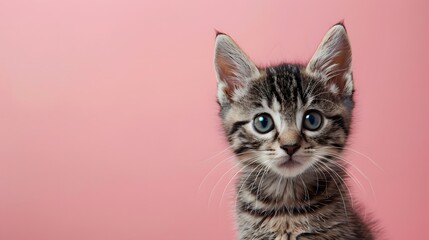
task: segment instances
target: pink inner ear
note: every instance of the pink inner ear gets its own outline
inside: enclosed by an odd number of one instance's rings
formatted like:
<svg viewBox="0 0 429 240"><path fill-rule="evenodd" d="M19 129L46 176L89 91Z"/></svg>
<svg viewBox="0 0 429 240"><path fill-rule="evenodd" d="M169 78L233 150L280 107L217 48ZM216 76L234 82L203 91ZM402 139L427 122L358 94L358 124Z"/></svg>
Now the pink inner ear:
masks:
<svg viewBox="0 0 429 240"><path fill-rule="evenodd" d="M237 80L234 72L237 70L226 60L224 56L218 56L221 54L218 54L217 59L217 63L218 73L221 80L226 83L226 87L223 89L228 98L232 98L233 93L236 87L243 85Z"/></svg>
<svg viewBox="0 0 429 240"><path fill-rule="evenodd" d="M349 71L349 62L348 58L345 53L342 51L333 58L332 59L332 63L330 64L334 64L337 66L331 70L333 71L327 73L328 79L327 83L334 84L339 88L339 89L341 93L344 89L346 84L346 80L344 78L344 74Z"/></svg>
<svg viewBox="0 0 429 240"><path fill-rule="evenodd" d="M351 72L351 50L347 35L344 28L341 26L335 26L328 31L313 57L306 68L311 72L316 72L320 73L325 77L328 87L334 85L338 87L339 93L343 93L351 78L345 77L345 75Z"/></svg>
<svg viewBox="0 0 429 240"><path fill-rule="evenodd" d="M219 35L216 40L215 57L215 61L216 69L218 76L218 80L225 84L222 90L227 98L232 99L233 96L236 89L244 87L250 79L257 77L260 74L258 69L255 65L249 58L229 36L225 35Z"/></svg>

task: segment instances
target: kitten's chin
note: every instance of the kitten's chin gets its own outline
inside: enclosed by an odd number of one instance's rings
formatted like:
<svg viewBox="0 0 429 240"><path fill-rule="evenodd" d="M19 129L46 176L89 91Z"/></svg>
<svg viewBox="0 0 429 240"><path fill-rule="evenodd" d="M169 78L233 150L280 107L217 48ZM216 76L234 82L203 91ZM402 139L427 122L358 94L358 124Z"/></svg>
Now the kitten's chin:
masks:
<svg viewBox="0 0 429 240"><path fill-rule="evenodd" d="M272 166L271 165L272 170L278 174L283 177L290 178L296 177L297 176L303 173L311 166L310 159L309 157L294 156L291 158L288 156L280 158L274 160Z"/></svg>

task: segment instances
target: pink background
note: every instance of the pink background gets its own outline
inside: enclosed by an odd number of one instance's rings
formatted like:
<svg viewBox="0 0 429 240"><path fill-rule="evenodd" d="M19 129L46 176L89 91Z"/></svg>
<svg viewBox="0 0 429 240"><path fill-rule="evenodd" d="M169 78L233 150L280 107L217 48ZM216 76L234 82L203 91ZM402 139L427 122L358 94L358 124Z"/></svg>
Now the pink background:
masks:
<svg viewBox="0 0 429 240"><path fill-rule="evenodd" d="M283 61L307 61L329 27L340 20L345 19L353 49L357 105L354 130L347 156L362 173L352 167L351 171L362 184L351 181L355 199L360 199L366 210L378 219L388 239L427 239L429 213L428 172L429 109L428 105L429 1L315 1L261 1L251 0L229 1L206 1L70 0L12 1L0 0L0 239L11 240L31 239L35 240L178 239L234 239L232 209L234 164L228 151L215 155L226 147L220 127L215 100L215 80L212 63L215 29L229 33L259 65Z"/></svg>

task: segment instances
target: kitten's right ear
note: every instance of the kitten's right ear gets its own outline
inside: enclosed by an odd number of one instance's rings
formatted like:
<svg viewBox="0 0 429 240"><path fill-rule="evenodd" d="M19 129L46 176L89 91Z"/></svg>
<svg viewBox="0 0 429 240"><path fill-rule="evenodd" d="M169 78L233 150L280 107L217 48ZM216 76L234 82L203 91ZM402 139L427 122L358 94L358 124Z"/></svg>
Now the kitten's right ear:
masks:
<svg viewBox="0 0 429 240"><path fill-rule="evenodd" d="M217 97L220 104L232 102L236 96L239 90L243 88L250 80L259 77L260 73L257 67L229 36L218 32L216 38L214 60L214 62L218 87Z"/></svg>

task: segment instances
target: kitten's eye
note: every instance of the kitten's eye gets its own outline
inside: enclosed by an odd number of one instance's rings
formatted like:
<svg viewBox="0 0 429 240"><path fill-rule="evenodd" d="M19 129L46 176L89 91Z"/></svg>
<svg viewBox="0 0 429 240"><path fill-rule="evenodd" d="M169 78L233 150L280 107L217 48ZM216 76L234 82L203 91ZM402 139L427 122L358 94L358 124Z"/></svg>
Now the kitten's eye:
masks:
<svg viewBox="0 0 429 240"><path fill-rule="evenodd" d="M254 118L254 124L253 124L256 131L263 134L270 132L274 128L274 124L272 119L270 115L267 113L263 113L258 115Z"/></svg>
<svg viewBox="0 0 429 240"><path fill-rule="evenodd" d="M310 110L312 111L309 111L304 114L303 127L308 130L312 131L316 131L317 130L321 127L323 122L323 118L320 112L314 110Z"/></svg>

